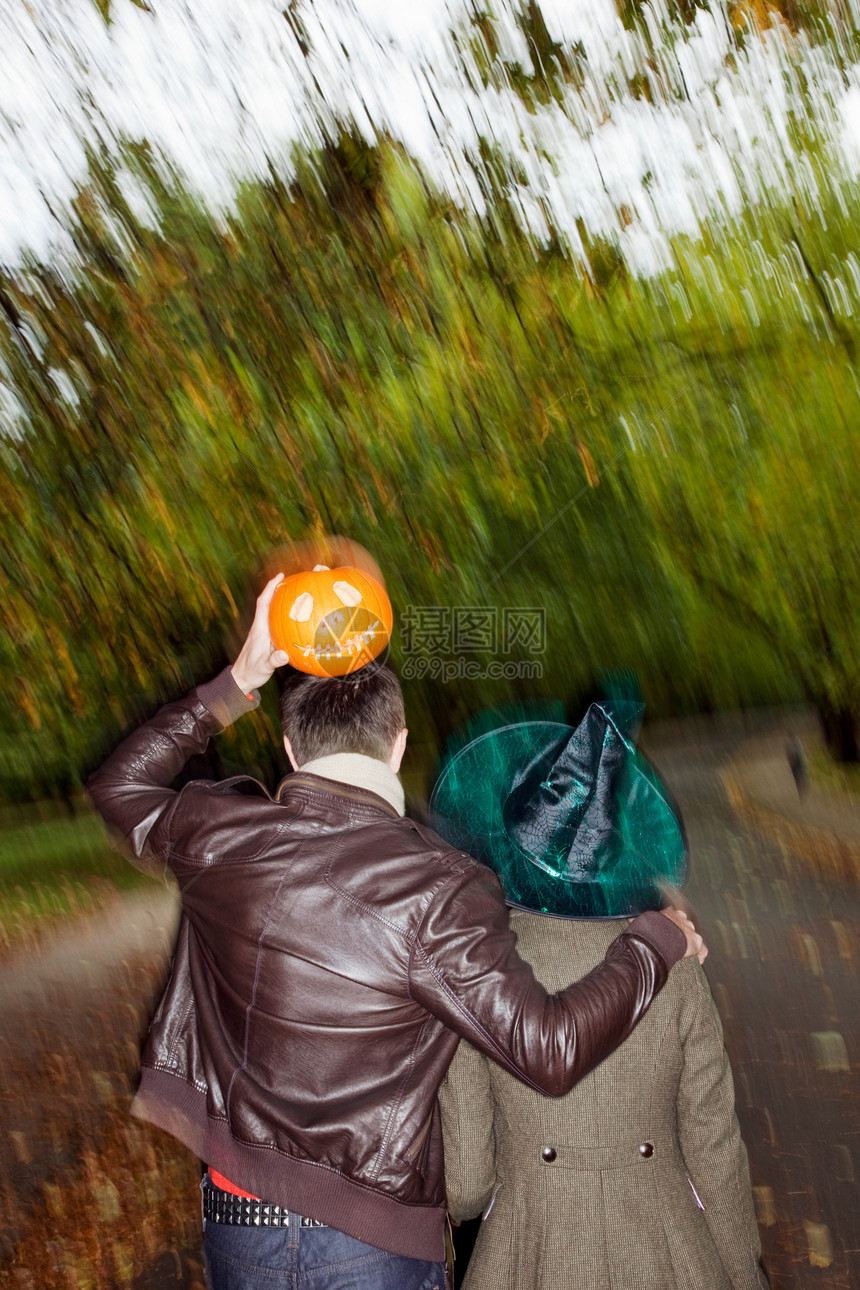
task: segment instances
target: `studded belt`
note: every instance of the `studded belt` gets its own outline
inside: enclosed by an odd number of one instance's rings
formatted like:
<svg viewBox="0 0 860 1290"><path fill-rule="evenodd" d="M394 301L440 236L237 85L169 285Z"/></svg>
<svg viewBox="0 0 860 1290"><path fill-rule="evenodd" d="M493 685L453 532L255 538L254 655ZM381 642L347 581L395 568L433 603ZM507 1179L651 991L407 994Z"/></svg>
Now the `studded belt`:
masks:
<svg viewBox="0 0 860 1290"><path fill-rule="evenodd" d="M290 1224L290 1211L264 1201L250 1199L227 1193L210 1185L203 1188L203 1218L218 1223L251 1227L284 1227ZM316 1219L295 1215L302 1227L326 1227L327 1225Z"/></svg>

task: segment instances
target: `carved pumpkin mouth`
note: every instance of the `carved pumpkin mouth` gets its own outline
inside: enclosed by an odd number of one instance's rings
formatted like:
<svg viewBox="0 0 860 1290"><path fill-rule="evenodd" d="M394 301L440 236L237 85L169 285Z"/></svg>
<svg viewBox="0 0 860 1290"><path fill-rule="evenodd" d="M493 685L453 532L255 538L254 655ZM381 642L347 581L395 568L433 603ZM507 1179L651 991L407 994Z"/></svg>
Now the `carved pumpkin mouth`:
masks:
<svg viewBox="0 0 860 1290"><path fill-rule="evenodd" d="M371 646L381 637L387 637L383 624L377 615L363 607L343 607L329 612L317 625L313 644L302 647L301 652L305 658L313 658L324 668L328 660L334 664L362 660L367 661L374 656Z"/></svg>

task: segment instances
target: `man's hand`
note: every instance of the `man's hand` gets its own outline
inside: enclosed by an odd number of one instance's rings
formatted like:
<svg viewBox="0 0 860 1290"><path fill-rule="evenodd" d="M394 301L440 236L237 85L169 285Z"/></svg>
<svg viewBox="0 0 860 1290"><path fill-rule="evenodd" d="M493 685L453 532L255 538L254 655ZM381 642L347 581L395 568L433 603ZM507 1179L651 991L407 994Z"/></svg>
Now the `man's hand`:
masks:
<svg viewBox="0 0 860 1290"><path fill-rule="evenodd" d="M701 936L696 930L694 925L686 913L674 907L670 906L663 908L660 912L678 926L685 935L687 940L687 948L684 958L695 956L699 959L700 964L704 962L708 954L708 950Z"/></svg>
<svg viewBox="0 0 860 1290"><path fill-rule="evenodd" d="M285 576L280 572L267 583L257 600L255 616L247 638L231 671L234 681L244 693L248 694L268 681L276 667L285 665L289 660L286 652L275 648L270 636L269 610L276 588Z"/></svg>

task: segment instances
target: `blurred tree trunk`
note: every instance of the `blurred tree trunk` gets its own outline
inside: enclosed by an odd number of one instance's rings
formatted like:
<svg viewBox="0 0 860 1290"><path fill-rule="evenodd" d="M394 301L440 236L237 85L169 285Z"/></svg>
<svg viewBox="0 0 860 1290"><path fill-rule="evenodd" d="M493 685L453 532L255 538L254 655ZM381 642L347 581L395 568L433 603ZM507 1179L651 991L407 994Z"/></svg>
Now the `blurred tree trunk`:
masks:
<svg viewBox="0 0 860 1290"><path fill-rule="evenodd" d="M842 763L860 763L860 732L858 732L858 710L851 706L834 706L825 700L815 703L826 745L836 760Z"/></svg>

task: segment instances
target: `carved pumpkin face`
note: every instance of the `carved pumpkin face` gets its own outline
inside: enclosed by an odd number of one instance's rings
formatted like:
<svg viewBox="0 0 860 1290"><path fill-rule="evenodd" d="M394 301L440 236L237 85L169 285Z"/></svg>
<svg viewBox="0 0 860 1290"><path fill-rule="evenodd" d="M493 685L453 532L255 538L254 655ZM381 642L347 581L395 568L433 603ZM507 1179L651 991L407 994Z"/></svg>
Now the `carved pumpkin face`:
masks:
<svg viewBox="0 0 860 1290"><path fill-rule="evenodd" d="M391 605L383 586L368 574L351 566L332 569L318 564L312 571L295 574L284 579L277 588L270 607L270 632L274 645L288 654L291 665L301 671L320 676L343 676L356 670L378 656L390 639L393 617Z"/></svg>

